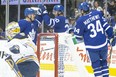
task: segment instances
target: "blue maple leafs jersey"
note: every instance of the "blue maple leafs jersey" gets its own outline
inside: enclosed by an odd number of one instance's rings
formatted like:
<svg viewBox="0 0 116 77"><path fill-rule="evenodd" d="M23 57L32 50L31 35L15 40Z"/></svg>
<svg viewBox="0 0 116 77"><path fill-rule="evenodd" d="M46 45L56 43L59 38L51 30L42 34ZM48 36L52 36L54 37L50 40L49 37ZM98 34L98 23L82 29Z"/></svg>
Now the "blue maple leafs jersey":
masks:
<svg viewBox="0 0 116 77"><path fill-rule="evenodd" d="M113 37L113 28L111 27L110 26L107 22L103 16L103 14L101 12L97 11L93 10L95 11L91 11L90 13L80 17L76 22L77 23L74 30L74 34L75 34L77 38L81 38L83 37L86 49L95 50L97 49L98 50L102 48L107 46L107 40L106 36L110 37L109 38Z"/></svg>
<svg viewBox="0 0 116 77"><path fill-rule="evenodd" d="M23 19L18 22L20 27L20 32L22 32L26 34L27 36L31 37L31 38L36 45L38 31L40 24L40 22L36 20L35 20L31 22L26 21L28 20Z"/></svg>
<svg viewBox="0 0 116 77"><path fill-rule="evenodd" d="M64 32L68 29L68 25L66 17L62 16L58 16L53 19L51 18L46 14L44 15L43 16L43 20L45 21L46 25L51 26L54 30L54 32L59 33Z"/></svg>

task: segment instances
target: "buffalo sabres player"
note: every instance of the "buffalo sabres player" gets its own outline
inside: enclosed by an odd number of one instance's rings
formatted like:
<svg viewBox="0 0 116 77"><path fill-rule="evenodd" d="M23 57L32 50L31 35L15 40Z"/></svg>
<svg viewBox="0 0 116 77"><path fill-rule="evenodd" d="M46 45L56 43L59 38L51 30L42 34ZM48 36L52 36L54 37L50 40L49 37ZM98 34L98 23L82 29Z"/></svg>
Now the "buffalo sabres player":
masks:
<svg viewBox="0 0 116 77"><path fill-rule="evenodd" d="M91 61L92 66L94 73L95 77L109 77L109 72L107 60L108 49L108 45L107 38L107 36L109 40L113 39L114 38L113 29L108 23L103 16L103 15L100 11L94 10L90 11L89 8L89 6L87 2L84 2L80 4L79 9L81 10L82 16L77 19L76 24L74 31L75 36L78 38L83 38L84 40L85 45L87 52L88 50L89 57Z"/></svg>
<svg viewBox="0 0 116 77"><path fill-rule="evenodd" d="M41 26L41 21L39 21L35 19L36 15L35 11L31 8L26 8L24 11L24 13L25 19L21 19L18 23L19 23L20 31L21 32L25 33L26 35L31 37L34 43L36 44L37 38L37 34L40 32L38 31Z"/></svg>
<svg viewBox="0 0 116 77"><path fill-rule="evenodd" d="M10 22L6 28L6 35L9 41L6 46L7 49L8 47L11 52L10 54L11 54L13 59L18 66L19 69L21 73L24 77L36 77L39 67L37 57L35 53L36 49L36 46L30 37L28 37L23 33L19 33L20 31L19 24L16 22L11 22L11 24Z"/></svg>
<svg viewBox="0 0 116 77"><path fill-rule="evenodd" d="M8 48L5 47L5 43L4 45L1 45L0 48L0 77L22 77L22 75L19 70L18 67L12 58L11 54L8 52L10 52Z"/></svg>
<svg viewBox="0 0 116 77"><path fill-rule="evenodd" d="M65 32L68 28L69 27L67 23L68 23L66 17L65 18L63 12L64 14L64 7L61 5L55 5L53 8L53 16L54 14L55 18L50 18L48 14L46 6L42 5L39 6L40 9L38 10L41 14L43 19L44 20L46 25L49 26L54 29L54 32L57 33Z"/></svg>

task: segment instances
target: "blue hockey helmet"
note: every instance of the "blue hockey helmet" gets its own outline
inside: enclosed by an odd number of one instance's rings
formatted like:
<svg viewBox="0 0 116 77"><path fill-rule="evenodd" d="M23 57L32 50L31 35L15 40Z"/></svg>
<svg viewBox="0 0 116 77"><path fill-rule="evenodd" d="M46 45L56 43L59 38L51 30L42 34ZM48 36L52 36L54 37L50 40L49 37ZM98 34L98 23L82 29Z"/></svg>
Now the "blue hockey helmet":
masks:
<svg viewBox="0 0 116 77"><path fill-rule="evenodd" d="M87 2L83 2L79 5L79 9L85 11L89 11L89 4Z"/></svg>
<svg viewBox="0 0 116 77"><path fill-rule="evenodd" d="M64 12L64 7L61 5L55 5L53 8L54 11L57 11Z"/></svg>
<svg viewBox="0 0 116 77"><path fill-rule="evenodd" d="M26 8L24 11L24 15L27 16L31 14L35 14L35 11L34 10L30 8Z"/></svg>

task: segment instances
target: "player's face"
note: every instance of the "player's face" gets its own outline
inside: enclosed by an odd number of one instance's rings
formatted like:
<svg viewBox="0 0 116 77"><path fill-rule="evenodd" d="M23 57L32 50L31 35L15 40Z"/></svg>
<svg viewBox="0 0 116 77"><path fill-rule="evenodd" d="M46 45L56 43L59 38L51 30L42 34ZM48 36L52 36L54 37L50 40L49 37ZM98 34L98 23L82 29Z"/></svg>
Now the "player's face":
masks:
<svg viewBox="0 0 116 77"><path fill-rule="evenodd" d="M71 19L69 20L71 24L74 24L75 23L75 19Z"/></svg>
<svg viewBox="0 0 116 77"><path fill-rule="evenodd" d="M84 13L83 9L82 11L81 9L81 15L85 14Z"/></svg>
<svg viewBox="0 0 116 77"><path fill-rule="evenodd" d="M35 14L31 14L27 16L31 19L31 21L35 20Z"/></svg>
<svg viewBox="0 0 116 77"><path fill-rule="evenodd" d="M53 15L57 16L58 14L58 12L54 10L53 11Z"/></svg>
<svg viewBox="0 0 116 77"><path fill-rule="evenodd" d="M35 14L33 14L32 13L31 18L32 21L35 20Z"/></svg>

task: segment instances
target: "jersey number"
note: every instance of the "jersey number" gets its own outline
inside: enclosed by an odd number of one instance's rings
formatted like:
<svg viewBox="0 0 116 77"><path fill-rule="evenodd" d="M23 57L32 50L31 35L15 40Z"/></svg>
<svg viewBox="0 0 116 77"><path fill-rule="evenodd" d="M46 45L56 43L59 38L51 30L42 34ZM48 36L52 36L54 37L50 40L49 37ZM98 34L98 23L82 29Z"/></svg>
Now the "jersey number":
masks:
<svg viewBox="0 0 116 77"><path fill-rule="evenodd" d="M92 23L88 25L88 30L89 28L92 33L90 35L91 38L93 38L97 36L97 32L101 32L103 34L104 33L100 20L97 20L95 24Z"/></svg>

